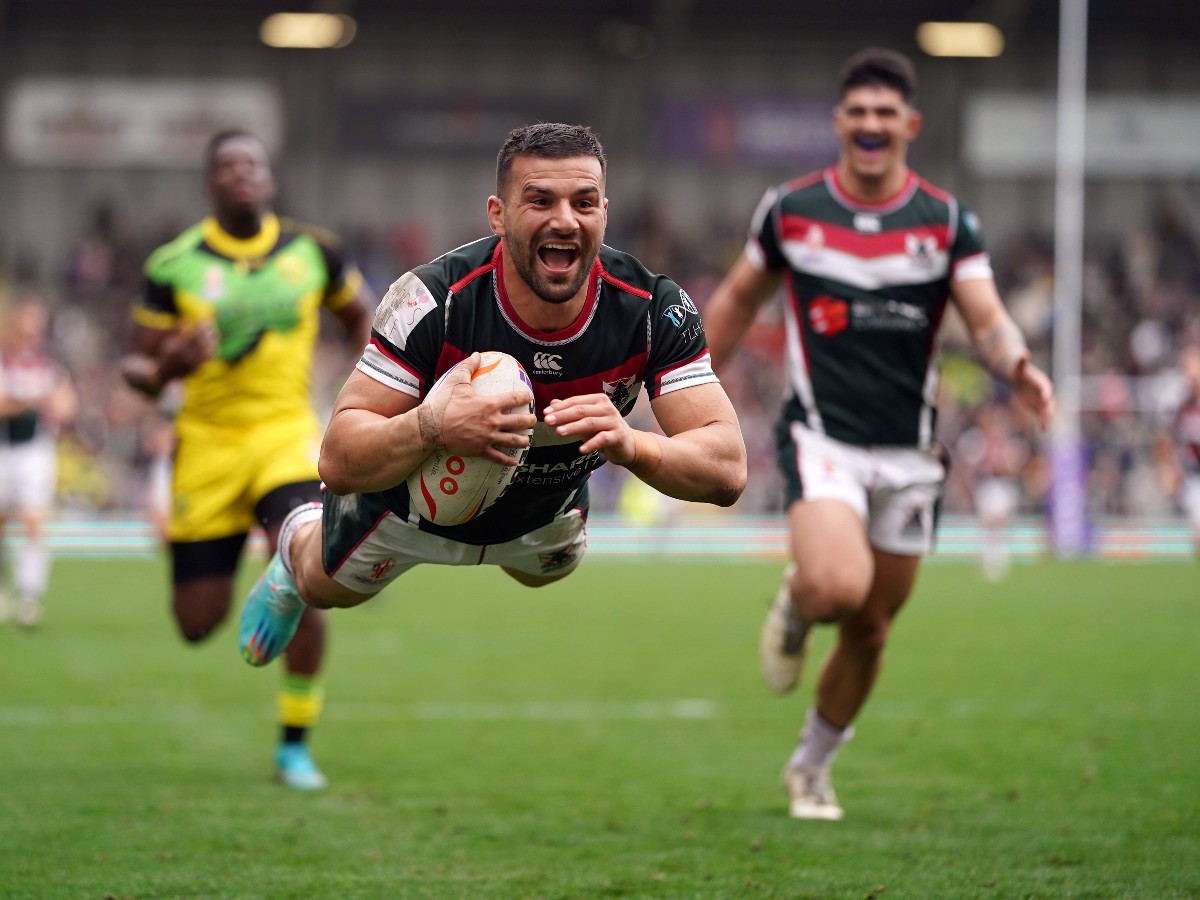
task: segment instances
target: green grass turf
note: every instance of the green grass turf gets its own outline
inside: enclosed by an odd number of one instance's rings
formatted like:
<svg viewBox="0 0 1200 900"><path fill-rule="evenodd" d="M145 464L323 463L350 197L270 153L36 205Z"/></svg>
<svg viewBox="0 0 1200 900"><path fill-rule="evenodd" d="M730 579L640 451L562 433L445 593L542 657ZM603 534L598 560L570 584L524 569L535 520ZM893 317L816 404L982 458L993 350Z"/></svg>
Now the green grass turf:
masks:
<svg viewBox="0 0 1200 900"><path fill-rule="evenodd" d="M0 898L322 897L507 898L713 897L862 898L1179 898L1200 896L1200 569L1193 566L1063 563L1018 566L1003 585L988 584L968 564L929 565L896 629L885 674L836 767L836 783L848 817L839 824L789 821L776 780L808 702L814 666L796 697L772 698L757 681L756 633L781 567L777 563L669 564L590 560L565 583L540 591L521 589L494 570L418 569L366 608L334 613L326 714L311 743L332 787L316 795L294 794L272 783L273 705L280 670L252 670L238 659L233 619L204 647L182 646L167 616L163 563L58 561L45 626L34 635L0 627ZM832 634L818 633L814 653L823 655Z"/></svg>

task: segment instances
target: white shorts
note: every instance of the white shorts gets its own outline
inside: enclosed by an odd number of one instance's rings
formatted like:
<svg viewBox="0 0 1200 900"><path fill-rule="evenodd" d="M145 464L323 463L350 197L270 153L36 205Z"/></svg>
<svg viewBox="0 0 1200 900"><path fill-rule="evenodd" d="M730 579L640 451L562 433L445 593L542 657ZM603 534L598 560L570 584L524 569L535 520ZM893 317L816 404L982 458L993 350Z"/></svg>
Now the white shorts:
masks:
<svg viewBox="0 0 1200 900"><path fill-rule="evenodd" d="M474 565L495 565L537 576L566 575L578 566L586 549L585 517L580 509L573 508L543 527L505 543L482 545L466 544L426 532L389 511L376 515L362 508L369 495L354 495L355 502L326 493L322 515L324 566L326 573L341 585L357 593L374 594L418 564L461 566Z"/></svg>
<svg viewBox="0 0 1200 900"><path fill-rule="evenodd" d="M0 513L11 515L23 512L44 512L50 509L55 499L57 465L55 441L44 438L36 438L26 443L0 445Z"/></svg>
<svg viewBox="0 0 1200 900"><path fill-rule="evenodd" d="M1200 475L1187 475L1184 480L1179 497L1180 504L1187 517L1193 532L1200 536Z"/></svg>
<svg viewBox="0 0 1200 900"><path fill-rule="evenodd" d="M860 447L843 443L811 430L803 424L792 422L788 430L789 441L780 446L780 464L785 478L788 504L799 500L834 499L848 504L865 523L870 544L879 550L900 555L924 555L933 549L939 505L947 475L947 465L937 453L910 448L878 447Z"/></svg>
<svg viewBox="0 0 1200 900"><path fill-rule="evenodd" d="M984 478L976 484L973 491L975 508L980 520L985 524L999 524L1011 520L1018 508L1020 500L1020 487L1014 479L999 477Z"/></svg>

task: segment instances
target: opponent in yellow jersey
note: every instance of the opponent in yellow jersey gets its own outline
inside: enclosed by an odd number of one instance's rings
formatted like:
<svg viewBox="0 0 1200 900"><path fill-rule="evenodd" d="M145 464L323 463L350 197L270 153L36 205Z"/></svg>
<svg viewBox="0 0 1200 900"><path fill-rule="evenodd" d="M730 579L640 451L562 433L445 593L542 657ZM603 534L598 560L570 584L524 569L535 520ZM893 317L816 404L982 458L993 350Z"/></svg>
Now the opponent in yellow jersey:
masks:
<svg viewBox="0 0 1200 900"><path fill-rule="evenodd" d="M177 443L172 476L170 526L174 613L183 637L191 643L205 639L229 613L235 573L248 535L255 523L263 528L273 553L282 520L293 507L319 498L320 484L315 466L322 427L311 407L311 367L323 306L340 322L358 351L369 338L370 314L360 273L340 252L333 237L276 216L270 208L276 189L265 147L250 133L231 131L217 134L208 145L206 190L213 214L154 252L146 263L146 294L135 312L134 352L123 361L122 372L133 387L155 397L171 379L182 379L183 394L176 420ZM320 709L321 697L316 680L324 649L324 619L313 615L300 628L287 651L287 674L279 705L283 734L276 761L282 781L296 788L320 788L324 783L303 742Z"/></svg>

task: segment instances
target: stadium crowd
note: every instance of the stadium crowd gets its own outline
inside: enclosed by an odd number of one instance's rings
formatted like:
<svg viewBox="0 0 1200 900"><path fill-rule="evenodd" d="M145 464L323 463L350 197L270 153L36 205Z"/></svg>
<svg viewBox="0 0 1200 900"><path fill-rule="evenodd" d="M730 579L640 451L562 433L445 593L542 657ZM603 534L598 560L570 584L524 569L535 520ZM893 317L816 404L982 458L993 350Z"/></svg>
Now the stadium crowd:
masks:
<svg viewBox="0 0 1200 900"><path fill-rule="evenodd" d="M1157 480L1153 451L1155 431L1163 426L1175 400L1174 368L1181 346L1200 342L1200 236L1179 205L1165 198L1152 219L1087 249L1083 311L1083 428L1088 466L1088 494L1092 515L1154 515L1174 512L1174 502ZM128 342L131 307L143 288L142 266L148 252L180 228L181 221L142 223L112 202L100 202L78 228L78 237L66 258L51 263L25 256L18 248L0 248L0 309L39 296L52 312L52 344L79 387L81 412L60 441L59 498L64 512L151 510L156 461L171 447L164 435L170 408L155 408L123 385L115 364ZM939 405L939 430L953 462L943 510L972 514L979 483L999 477L1016 486L1016 512L1036 515L1044 510L1049 480L1048 437L1014 415L1005 392L972 357L960 325L952 319L944 323L944 366ZM723 380L739 411L750 457L750 484L735 510L752 514L778 512L781 499L771 431L782 393L783 321L777 300L772 311L758 319L743 349ZM701 308L745 240L742 210L683 233L672 229L658 205L650 200L632 215L613 214L609 242L628 248L654 270L672 272ZM1009 235L989 235L993 266L1003 298L1029 341L1036 362L1050 372L1053 317L1053 243L1047 228ZM420 225L401 221L389 230L338 224L375 297L380 297L394 277L433 255ZM328 410L343 374L343 353L318 353L314 382L319 409ZM595 479L593 509L616 510L623 486L611 475Z"/></svg>

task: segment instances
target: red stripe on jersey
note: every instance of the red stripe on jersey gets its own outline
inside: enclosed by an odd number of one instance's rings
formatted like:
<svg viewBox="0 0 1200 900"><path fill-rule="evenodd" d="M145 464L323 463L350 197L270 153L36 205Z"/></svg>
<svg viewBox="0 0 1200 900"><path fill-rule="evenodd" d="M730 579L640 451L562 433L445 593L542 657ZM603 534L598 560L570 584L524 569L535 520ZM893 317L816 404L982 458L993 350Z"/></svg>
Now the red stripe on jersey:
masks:
<svg viewBox="0 0 1200 900"><path fill-rule="evenodd" d="M682 361L676 365L659 373L656 377L654 387L654 396L657 397L660 391L663 378L668 376L681 369L709 355L709 350L706 348L692 357Z"/></svg>
<svg viewBox="0 0 1200 900"><path fill-rule="evenodd" d="M953 205L957 202L951 194L922 178L917 176L918 183L922 190L939 200L949 205Z"/></svg>
<svg viewBox="0 0 1200 900"><path fill-rule="evenodd" d="M337 560L330 571L330 575L337 573L346 562L352 557L354 553L374 532L389 515L393 515L392 511L385 511L363 534L355 544L345 553L341 559Z"/></svg>
<svg viewBox="0 0 1200 900"><path fill-rule="evenodd" d="M904 205L918 189L920 180L918 176L910 170L902 187L897 193L881 201L869 202L856 197L849 193L839 180L836 165L825 170L830 191L842 204L852 209L881 213L897 209Z"/></svg>
<svg viewBox="0 0 1200 900"><path fill-rule="evenodd" d="M783 241L807 242L819 238L821 246L864 259L907 254L909 237L934 238L938 250L947 249L949 241L949 228L944 225L897 229L873 234L868 234L827 222L786 213L780 221Z"/></svg>
<svg viewBox="0 0 1200 900"><path fill-rule="evenodd" d="M551 332L542 331L531 327L522 319L508 297L505 283L503 266L500 262L502 244L498 244L493 260L498 278L498 291L500 304L506 316L518 331L532 340L540 342L555 342L568 340L578 335L590 320L595 306L598 293L598 277L604 273L597 255L587 279L588 289L583 306L575 320L565 328Z"/></svg>
<svg viewBox="0 0 1200 900"><path fill-rule="evenodd" d="M785 183L783 192L788 193L803 189L821 181L825 176L825 170L818 170L816 171L793 179Z"/></svg>
<svg viewBox="0 0 1200 900"><path fill-rule="evenodd" d="M637 288L613 276L602 268L600 269L601 278L621 290L647 300L652 297L652 292Z"/></svg>
<svg viewBox="0 0 1200 900"><path fill-rule="evenodd" d="M373 330L369 344L375 347L380 353L397 366L411 375L417 382L423 393L425 385L425 379L414 369L392 351L387 343L381 341L377 334Z"/></svg>
<svg viewBox="0 0 1200 900"><path fill-rule="evenodd" d="M500 249L501 245L498 243L490 263L479 267L469 273L461 279L449 286L449 293L453 294L457 292L477 278L490 272L498 268L500 263Z"/></svg>
<svg viewBox="0 0 1200 900"><path fill-rule="evenodd" d="M569 381L539 382L535 376L531 376L535 397L535 406L540 413L551 400L568 398L602 391L604 383L614 384L625 379L640 380L640 375L644 370L647 356L647 352L641 352L629 358L617 366L604 371L592 374L580 379Z"/></svg>

